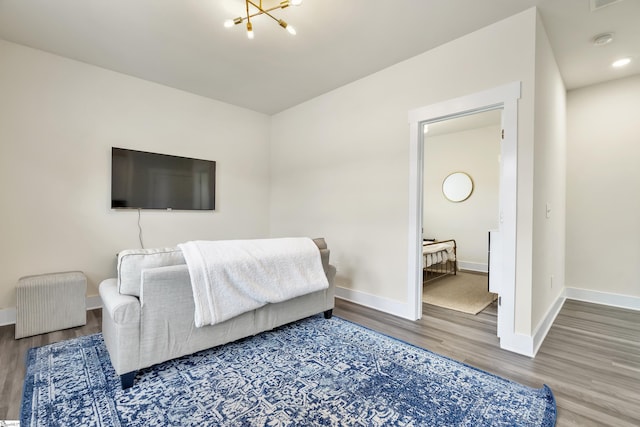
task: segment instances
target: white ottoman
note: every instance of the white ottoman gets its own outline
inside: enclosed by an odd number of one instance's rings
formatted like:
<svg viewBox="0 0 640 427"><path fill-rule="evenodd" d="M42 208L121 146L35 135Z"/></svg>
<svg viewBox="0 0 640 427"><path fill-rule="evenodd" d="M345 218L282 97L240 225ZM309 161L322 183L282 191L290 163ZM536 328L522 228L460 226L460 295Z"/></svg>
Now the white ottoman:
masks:
<svg viewBox="0 0 640 427"><path fill-rule="evenodd" d="M87 280L85 275L78 271L54 273L19 278L17 293L15 339L78 326L86 325L86 294Z"/></svg>

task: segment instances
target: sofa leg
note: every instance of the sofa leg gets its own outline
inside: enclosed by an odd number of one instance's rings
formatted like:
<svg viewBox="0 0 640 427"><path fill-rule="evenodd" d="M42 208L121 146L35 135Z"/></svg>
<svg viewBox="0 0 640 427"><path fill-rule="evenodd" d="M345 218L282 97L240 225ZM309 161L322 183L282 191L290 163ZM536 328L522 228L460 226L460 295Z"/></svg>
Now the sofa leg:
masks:
<svg viewBox="0 0 640 427"><path fill-rule="evenodd" d="M137 371L134 371L120 375L122 389L124 390L132 387L134 383L134 381Z"/></svg>
<svg viewBox="0 0 640 427"><path fill-rule="evenodd" d="M332 317L333 309L329 309L329 310L324 311L324 318L327 319L331 319Z"/></svg>

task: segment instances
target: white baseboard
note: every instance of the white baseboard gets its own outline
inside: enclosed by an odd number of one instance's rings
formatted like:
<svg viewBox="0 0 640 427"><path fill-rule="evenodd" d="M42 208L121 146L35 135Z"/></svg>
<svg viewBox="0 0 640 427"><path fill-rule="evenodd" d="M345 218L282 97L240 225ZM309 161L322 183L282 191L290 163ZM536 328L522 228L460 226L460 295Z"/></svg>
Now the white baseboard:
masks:
<svg viewBox="0 0 640 427"><path fill-rule="evenodd" d="M531 336L528 335L515 333L510 335L506 334L500 338L500 348L507 350L523 355L534 358L553 324L563 305L565 300L564 294L561 294L554 302L536 328L534 332Z"/></svg>
<svg viewBox="0 0 640 427"><path fill-rule="evenodd" d="M16 323L16 307L10 307L12 308L0 309L0 326L4 326L14 324ZM102 307L102 303L101 299L99 295L95 295L86 297L86 309L89 310L97 309Z"/></svg>
<svg viewBox="0 0 640 427"><path fill-rule="evenodd" d="M458 260L458 267L460 270L464 270L477 272L488 273L489 269L487 264L470 262Z"/></svg>
<svg viewBox="0 0 640 427"><path fill-rule="evenodd" d="M564 296L568 299L570 299L599 304L634 310L640 310L640 297L611 293L590 290L571 287L565 287Z"/></svg>
<svg viewBox="0 0 640 427"><path fill-rule="evenodd" d="M345 300L383 312L410 320L415 320L407 316L408 311L406 303L402 303L397 301L351 289L340 287L336 287L335 292L335 297Z"/></svg>
<svg viewBox="0 0 640 427"><path fill-rule="evenodd" d="M640 310L640 298L632 296L595 291L577 288L567 287L552 305L536 328L532 336L530 337L518 334L511 339L506 341L503 347L501 338L501 347L522 354L534 357L537 353L545 338L561 310L566 299L570 299L604 305L617 307L634 310Z"/></svg>
<svg viewBox="0 0 640 427"><path fill-rule="evenodd" d="M16 320L16 309L12 307L11 308L1 309L0 310L0 326L10 325L11 324L15 324Z"/></svg>
<svg viewBox="0 0 640 427"><path fill-rule="evenodd" d="M92 296L88 296L86 299L86 309L89 310L95 309L102 308L102 301L100 296L99 295L96 295Z"/></svg>
<svg viewBox="0 0 640 427"><path fill-rule="evenodd" d="M560 311L566 299L563 292L554 302L536 328L533 334L533 357L537 353Z"/></svg>
<svg viewBox="0 0 640 427"><path fill-rule="evenodd" d="M522 355L534 358L535 355L533 341L533 337L528 335L515 333L513 334L504 334L500 338L500 348L506 350Z"/></svg>

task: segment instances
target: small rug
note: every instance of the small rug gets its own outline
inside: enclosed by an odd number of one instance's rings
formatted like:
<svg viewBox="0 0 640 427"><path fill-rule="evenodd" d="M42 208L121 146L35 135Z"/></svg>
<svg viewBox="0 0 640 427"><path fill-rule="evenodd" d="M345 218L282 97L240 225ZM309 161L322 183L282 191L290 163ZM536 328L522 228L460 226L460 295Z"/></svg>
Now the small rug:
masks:
<svg viewBox="0 0 640 427"><path fill-rule="evenodd" d="M497 294L488 292L487 289L487 275L459 272L455 275L448 275L423 285L423 296L422 301L426 303L470 314L477 314L483 310L497 299Z"/></svg>
<svg viewBox="0 0 640 427"><path fill-rule="evenodd" d="M501 378L338 318L325 320L320 314L266 333L167 362L140 371L132 388L122 392L100 333L29 350L21 411L21 426L367 426L553 426L556 418L555 400L548 386L535 389Z"/></svg>

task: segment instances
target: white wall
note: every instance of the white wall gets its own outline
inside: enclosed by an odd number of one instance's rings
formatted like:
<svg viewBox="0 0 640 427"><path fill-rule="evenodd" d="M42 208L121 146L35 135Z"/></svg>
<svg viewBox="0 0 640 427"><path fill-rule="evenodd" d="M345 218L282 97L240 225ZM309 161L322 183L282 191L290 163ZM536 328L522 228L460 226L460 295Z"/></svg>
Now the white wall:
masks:
<svg viewBox="0 0 640 427"><path fill-rule="evenodd" d="M535 124L534 176L533 195L533 252L531 296L531 325L534 330L539 326L564 289L565 264L565 234L566 212L565 206L566 190L566 91L546 33L541 20L538 15L536 37ZM551 210L547 214L547 205Z"/></svg>
<svg viewBox="0 0 640 427"><path fill-rule="evenodd" d="M499 208L499 178L500 126L496 125L434 136L426 135L424 142L424 190L423 237L434 237L442 240L452 238L456 239L458 262L461 268L487 272L488 266L488 230L498 229ZM445 199L442 190L443 179L451 173L463 171L471 176L474 186L471 196L463 202L455 203Z"/></svg>
<svg viewBox="0 0 640 427"><path fill-rule="evenodd" d="M268 141L269 117L264 115L0 40L0 191L2 207L0 214L0 309L15 306L15 286L21 276L57 271L83 270L90 280L88 295L96 295L99 281L115 275L115 255L122 249L138 247L137 211L111 211L110 206L110 147L116 146L217 161L216 212L142 212L143 238L146 247L167 246L194 239L267 237L269 232Z"/></svg>
<svg viewBox="0 0 640 427"><path fill-rule="evenodd" d="M116 251L137 245L136 212L114 212L109 209L109 149L113 145L158 152L218 160L218 208L215 213L142 212L146 247L172 245L189 239L261 237L288 235L326 236L332 251L332 262L338 266L338 285L357 296L367 296L381 308L401 308L406 303L409 165L407 111L519 80L522 84L518 123L518 235L516 285L516 331L529 334L542 314L546 313L556 293L542 290L549 272L564 277L557 259L547 261L548 252L560 250L559 242L548 237L562 231L562 185L558 186L561 130L561 111L561 82L535 9L531 9L309 101L270 118L257 113L12 44L0 41L0 143L0 185L4 209L0 216L4 244L1 249L0 308L14 306L15 282L22 275L79 268L89 274L91 295L100 279L113 275ZM540 211L550 199L553 205L552 222L540 224ZM534 264L541 277L533 279Z"/></svg>
<svg viewBox="0 0 640 427"><path fill-rule="evenodd" d="M392 307L401 309L407 301L409 195L408 110L518 81L522 81L522 96L519 102L519 155L533 157L533 123L536 10L531 9L292 108L273 117L271 136L271 230L273 235L321 235L326 237L338 270L337 284L362 300L367 299L379 308ZM529 267L529 287L525 293L516 292L517 303L525 307L524 316L517 312L515 328L530 332L530 282L531 251L518 251L517 268ZM518 211L531 211L533 161L526 157L521 168L519 156ZM531 245L531 214L518 223L518 233L524 235L526 244Z"/></svg>
<svg viewBox="0 0 640 427"><path fill-rule="evenodd" d="M640 294L640 121L638 115L640 108L640 75L568 92L568 131L566 281L567 287L639 298Z"/></svg>

